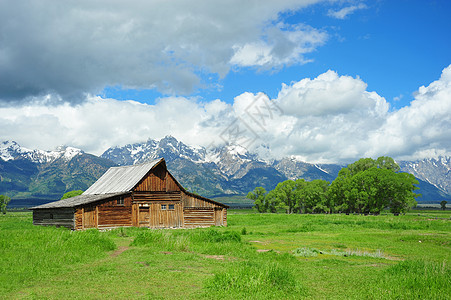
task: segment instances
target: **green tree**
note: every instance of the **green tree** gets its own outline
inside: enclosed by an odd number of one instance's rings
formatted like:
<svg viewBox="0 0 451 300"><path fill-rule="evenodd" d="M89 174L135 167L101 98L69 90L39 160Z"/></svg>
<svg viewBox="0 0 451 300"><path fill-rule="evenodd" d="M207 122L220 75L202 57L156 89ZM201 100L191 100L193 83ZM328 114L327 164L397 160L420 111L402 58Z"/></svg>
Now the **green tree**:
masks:
<svg viewBox="0 0 451 300"><path fill-rule="evenodd" d="M417 179L411 174L407 173L394 173L392 180L392 192L391 197L389 203L391 213L397 214L402 213L406 211L417 204L415 198L421 196L413 191L420 189L417 186L419 183Z"/></svg>
<svg viewBox="0 0 451 300"><path fill-rule="evenodd" d="M287 180L279 183L276 187L272 196L274 200L272 200L277 202L277 208L280 208L286 210L286 213L289 214L294 213L297 201L296 185L295 181L291 180Z"/></svg>
<svg viewBox="0 0 451 300"><path fill-rule="evenodd" d="M442 210L446 210L446 207L447 201L444 200L440 202L441 208Z"/></svg>
<svg viewBox="0 0 451 300"><path fill-rule="evenodd" d="M412 206L416 204L415 197L418 197L413 191L417 189L418 182L413 175L405 173L399 173L399 167L392 158L383 156L375 160L368 158L363 158L349 165L341 170L337 178L333 181L328 190L329 203L335 205L336 210L348 213L353 212L369 214L368 213L379 214L385 207L389 207L392 212L396 214L404 212Z"/></svg>
<svg viewBox="0 0 451 300"><path fill-rule="evenodd" d="M11 199L7 196L3 195L0 195L0 211L4 214L6 214L7 210L7 206Z"/></svg>
<svg viewBox="0 0 451 300"><path fill-rule="evenodd" d="M81 190L73 190L75 191L70 191L65 193L62 197L61 200L77 196L82 194L84 192Z"/></svg>
<svg viewBox="0 0 451 300"><path fill-rule="evenodd" d="M378 158L377 157L376 163L377 167L381 169L386 169L391 170L395 172L398 172L400 169L399 165L393 160L393 158L386 156L382 156Z"/></svg>
<svg viewBox="0 0 451 300"><path fill-rule="evenodd" d="M328 198L327 191L329 186L329 182L324 180L314 180L307 183L304 188L303 192L305 199L305 212L321 213L330 212L331 208L328 205Z"/></svg>
<svg viewBox="0 0 451 300"><path fill-rule="evenodd" d="M268 192L265 198L265 202L267 209L267 211L272 213L276 213L278 208L280 207L280 201L275 190L272 190Z"/></svg>
<svg viewBox="0 0 451 300"><path fill-rule="evenodd" d="M308 184L308 182L303 179L297 179L295 182L295 192L294 190L295 195L295 199L296 203L295 202L294 212L301 213L305 212L305 205L306 199L305 188Z"/></svg>
<svg viewBox="0 0 451 300"><path fill-rule="evenodd" d="M353 208L353 204L349 200L349 196L351 185L351 177L352 179L351 171L347 168L342 168L339 172L337 177L331 184L328 189L328 198L330 203L334 205L333 210L340 212L350 213L354 211Z"/></svg>
<svg viewBox="0 0 451 300"><path fill-rule="evenodd" d="M249 192L246 197L247 198L253 201L254 201L254 207L257 211L261 213L269 211L268 210L268 206L265 200L266 194L266 190L262 187L256 187L253 192Z"/></svg>
<svg viewBox="0 0 451 300"><path fill-rule="evenodd" d="M371 168L377 166L377 164L375 160L371 158L362 158L357 161L353 163L348 165L347 168L350 172L352 177L353 176L357 174L357 173L362 172Z"/></svg>

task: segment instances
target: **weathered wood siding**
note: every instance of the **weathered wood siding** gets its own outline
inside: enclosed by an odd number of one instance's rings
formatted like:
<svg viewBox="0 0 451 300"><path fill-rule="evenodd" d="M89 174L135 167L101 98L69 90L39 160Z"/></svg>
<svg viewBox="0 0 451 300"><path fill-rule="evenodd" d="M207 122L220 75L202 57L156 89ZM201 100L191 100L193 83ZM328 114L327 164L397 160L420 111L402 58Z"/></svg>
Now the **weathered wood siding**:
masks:
<svg viewBox="0 0 451 300"><path fill-rule="evenodd" d="M83 228L83 208L79 207L77 207L75 213L75 230L82 230Z"/></svg>
<svg viewBox="0 0 451 300"><path fill-rule="evenodd" d="M212 202L202 199L183 193L182 194L182 200L184 208L183 215L184 213L184 223L185 227L213 226L226 226L227 222L226 208Z"/></svg>
<svg viewBox="0 0 451 300"><path fill-rule="evenodd" d="M190 208L185 207L183 210L184 220L184 226L188 228L198 227L215 226L215 213L214 208L204 208L188 207Z"/></svg>
<svg viewBox="0 0 451 300"><path fill-rule="evenodd" d="M222 226L227 226L227 209L225 208L223 208L223 222Z"/></svg>
<svg viewBox="0 0 451 300"><path fill-rule="evenodd" d="M75 216L73 208L61 208L57 209L41 209L33 211L33 224L35 225L65 227L71 229L75 229Z"/></svg>
<svg viewBox="0 0 451 300"><path fill-rule="evenodd" d="M183 208L181 200L181 191L169 192L162 192L159 191L155 192L135 192L134 197L133 219L132 222L135 226L157 228L176 228L183 227Z"/></svg>
<svg viewBox="0 0 451 300"><path fill-rule="evenodd" d="M118 199L114 199L110 201L98 205L98 228L119 227L132 226L132 212L131 197L124 197L124 204L117 204Z"/></svg>
<svg viewBox="0 0 451 300"><path fill-rule="evenodd" d="M75 229L102 228L133 226L132 221L132 196L124 196L126 197L116 197L82 206L78 208L75 213ZM121 198L123 199L124 204L118 203Z"/></svg>
<svg viewBox="0 0 451 300"><path fill-rule="evenodd" d="M154 169L145 177L138 184L134 190L136 192L150 192L148 191L157 192L166 192L181 191L177 184L175 180L163 166L159 165Z"/></svg>
<svg viewBox="0 0 451 300"><path fill-rule="evenodd" d="M219 206L215 204L198 198L182 193L182 197L181 198L185 207L201 207L210 208L219 207Z"/></svg>

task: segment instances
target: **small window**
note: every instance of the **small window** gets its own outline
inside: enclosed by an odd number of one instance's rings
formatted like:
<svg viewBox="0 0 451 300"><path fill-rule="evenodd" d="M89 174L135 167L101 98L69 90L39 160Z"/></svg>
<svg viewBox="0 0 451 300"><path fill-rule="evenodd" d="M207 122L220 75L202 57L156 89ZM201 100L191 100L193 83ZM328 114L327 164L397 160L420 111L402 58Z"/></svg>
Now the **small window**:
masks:
<svg viewBox="0 0 451 300"><path fill-rule="evenodd" d="M124 205L124 199L125 198L121 197L117 199L117 205Z"/></svg>
<svg viewBox="0 0 451 300"><path fill-rule="evenodd" d="M168 207L169 210L174 210L175 206L174 208L174 204L169 204Z"/></svg>
<svg viewBox="0 0 451 300"><path fill-rule="evenodd" d="M167 209L167 205L166 204L162 204L161 206L161 210L166 210Z"/></svg>

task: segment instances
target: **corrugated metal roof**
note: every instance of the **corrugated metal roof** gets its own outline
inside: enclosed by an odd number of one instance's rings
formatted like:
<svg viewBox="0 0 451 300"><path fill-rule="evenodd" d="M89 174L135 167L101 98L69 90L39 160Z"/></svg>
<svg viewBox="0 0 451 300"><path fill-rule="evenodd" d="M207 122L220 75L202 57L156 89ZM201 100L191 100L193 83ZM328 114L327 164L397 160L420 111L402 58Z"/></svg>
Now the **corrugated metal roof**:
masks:
<svg viewBox="0 0 451 300"><path fill-rule="evenodd" d="M130 192L118 192L120 193L115 193L96 195L86 195L84 194L70 198L65 199L45 204L38 206L30 208L33 209L40 209L59 208L74 207L85 204L105 199L117 196L128 194Z"/></svg>
<svg viewBox="0 0 451 300"><path fill-rule="evenodd" d="M159 159L153 161L137 165L117 167L113 167L109 169L92 185L82 194L84 195L93 195L123 192L127 192L132 190L147 173L161 161L164 159Z"/></svg>

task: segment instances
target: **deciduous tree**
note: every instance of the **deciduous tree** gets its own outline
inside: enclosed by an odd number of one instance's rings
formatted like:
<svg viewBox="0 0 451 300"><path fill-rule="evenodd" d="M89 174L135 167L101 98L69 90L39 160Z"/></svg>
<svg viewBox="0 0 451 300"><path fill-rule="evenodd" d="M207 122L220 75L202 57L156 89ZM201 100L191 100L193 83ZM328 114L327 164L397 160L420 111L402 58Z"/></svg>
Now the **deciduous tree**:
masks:
<svg viewBox="0 0 451 300"><path fill-rule="evenodd" d="M7 210L7 206L11 199L7 196L3 195L0 195L0 211L4 214L6 214Z"/></svg>
<svg viewBox="0 0 451 300"><path fill-rule="evenodd" d="M256 187L253 192L249 192L246 197L247 198L253 201L254 201L254 207L259 213L265 212L268 210L268 206L266 202L265 203L266 191L263 187Z"/></svg>

